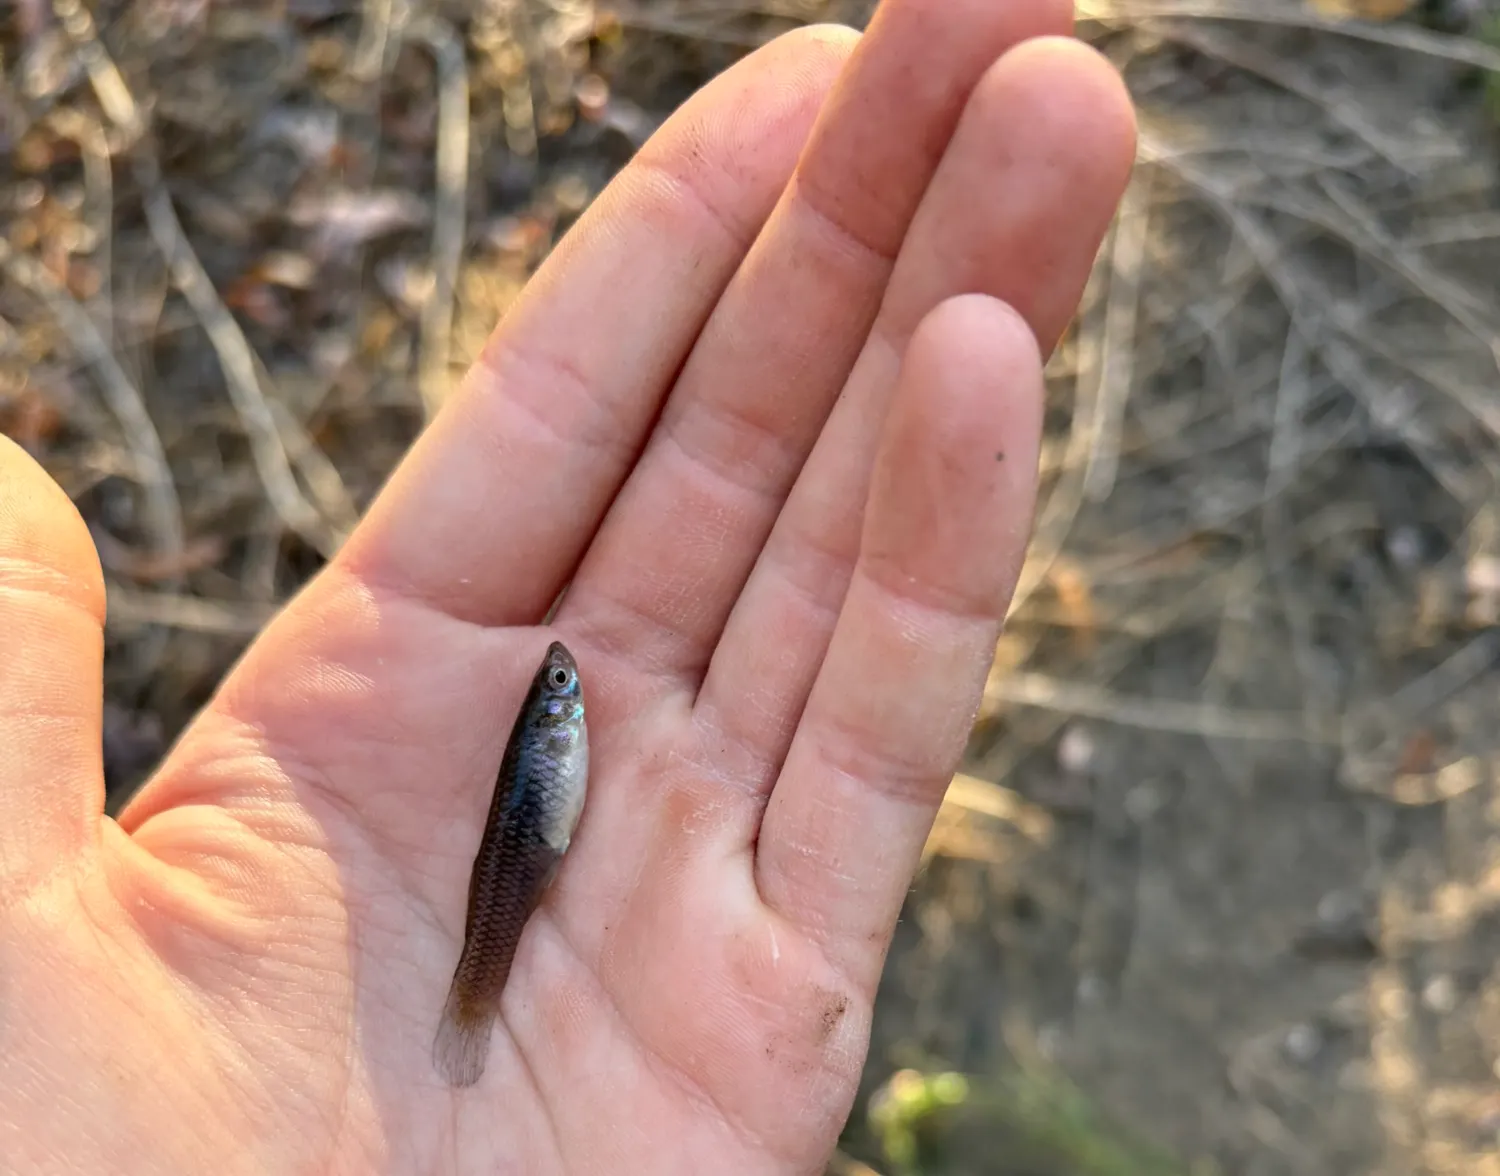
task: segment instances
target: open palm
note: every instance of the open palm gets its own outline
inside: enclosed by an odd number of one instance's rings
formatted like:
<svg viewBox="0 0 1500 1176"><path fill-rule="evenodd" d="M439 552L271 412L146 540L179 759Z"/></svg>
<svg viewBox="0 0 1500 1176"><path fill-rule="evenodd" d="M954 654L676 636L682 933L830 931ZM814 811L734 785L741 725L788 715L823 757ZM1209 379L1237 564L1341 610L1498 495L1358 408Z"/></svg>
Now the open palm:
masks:
<svg viewBox="0 0 1500 1176"><path fill-rule="evenodd" d="M1072 39L1062 0L890 0L864 36L828 27L786 35L717 79L667 123L561 244L344 549L263 634L117 824L100 816L101 577L86 530L60 491L16 448L0 443L0 1153L6 1172L321 1173L820 1172L849 1109L866 1049L873 996L905 888L967 732L1024 546L1032 510L1044 355L1070 315L1133 158L1130 106L1113 71ZM593 765L587 808L561 873L522 940L479 1084L452 1090L432 1067L430 1047L461 940L469 869L514 711L552 635L577 655L587 701Z"/></svg>

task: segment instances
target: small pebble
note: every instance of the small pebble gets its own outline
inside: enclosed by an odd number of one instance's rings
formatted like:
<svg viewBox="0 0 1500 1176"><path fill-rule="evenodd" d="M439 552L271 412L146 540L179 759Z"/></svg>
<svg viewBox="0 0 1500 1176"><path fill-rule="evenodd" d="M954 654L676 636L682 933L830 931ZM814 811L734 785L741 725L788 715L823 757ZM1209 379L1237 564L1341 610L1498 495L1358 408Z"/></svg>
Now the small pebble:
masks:
<svg viewBox="0 0 1500 1176"><path fill-rule="evenodd" d="M579 81L575 90L575 96L580 112L586 119L597 120L604 114L609 102L610 94L608 85L603 78L596 74L589 74Z"/></svg>
<svg viewBox="0 0 1500 1176"><path fill-rule="evenodd" d="M1430 1010L1440 1013L1451 1013L1457 1005L1456 985L1449 975L1439 975L1430 980L1424 987L1422 993L1423 1004Z"/></svg>
<svg viewBox="0 0 1500 1176"><path fill-rule="evenodd" d="M1106 987L1104 981L1097 975L1093 973L1087 973L1078 980L1076 990L1077 998L1080 1004L1087 1006L1097 1005L1104 1000L1106 993Z"/></svg>
<svg viewBox="0 0 1500 1176"><path fill-rule="evenodd" d="M1315 1058L1323 1044L1322 1035L1315 1027L1305 1024L1299 1024L1292 1027L1285 1036L1284 1043L1286 1051L1291 1058L1300 1064L1306 1064Z"/></svg>
<svg viewBox="0 0 1500 1176"><path fill-rule="evenodd" d="M1390 530L1386 537L1386 551L1393 564L1402 569L1410 571L1419 566L1423 559L1425 544L1418 528L1410 525L1401 525Z"/></svg>
<svg viewBox="0 0 1500 1176"><path fill-rule="evenodd" d="M343 370L353 357L354 348L352 339L348 334L337 331L326 331L315 337L310 348L310 357L314 368L323 376L330 377Z"/></svg>
<svg viewBox="0 0 1500 1176"><path fill-rule="evenodd" d="M1080 725L1074 724L1068 726L1058 740L1057 751L1058 764L1066 772L1073 774L1082 774L1091 766L1097 750L1094 740L1087 728Z"/></svg>

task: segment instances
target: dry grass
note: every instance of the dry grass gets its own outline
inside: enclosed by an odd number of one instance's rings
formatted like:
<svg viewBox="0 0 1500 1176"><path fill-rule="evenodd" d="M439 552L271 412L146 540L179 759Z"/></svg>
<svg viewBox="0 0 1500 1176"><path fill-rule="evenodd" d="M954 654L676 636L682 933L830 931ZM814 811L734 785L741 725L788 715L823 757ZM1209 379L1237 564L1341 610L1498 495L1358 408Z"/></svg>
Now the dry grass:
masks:
<svg viewBox="0 0 1500 1176"><path fill-rule="evenodd" d="M1486 4L1087 1L1078 30L1122 69L1141 108L1141 162L1072 331L1052 360L1042 503L1034 541L967 766L940 820L889 973L865 1094L904 1064L1001 1073L1013 1055L998 1022L1028 1022L1046 1054L1139 1131L1242 1172L1500 1172L1499 993L1487 963L1496 944L1496 633L1500 600L1500 204L1486 71L1500 71ZM135 784L266 617L327 557L554 241L649 132L692 88L767 36L814 18L864 22L864 2L750 4L329 0L214 6L199 0L19 0L0 30L0 427L34 451L78 502L98 541L111 592L106 745L113 805ZM983 1172L970 1124L934 1170ZM856 1122L847 1164L882 1162Z"/></svg>

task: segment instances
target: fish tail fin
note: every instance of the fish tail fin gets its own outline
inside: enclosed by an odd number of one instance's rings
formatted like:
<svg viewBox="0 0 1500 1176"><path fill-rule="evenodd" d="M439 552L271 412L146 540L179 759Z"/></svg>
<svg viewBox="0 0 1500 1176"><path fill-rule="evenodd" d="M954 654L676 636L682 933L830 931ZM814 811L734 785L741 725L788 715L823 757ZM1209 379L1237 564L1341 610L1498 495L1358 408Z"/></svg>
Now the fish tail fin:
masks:
<svg viewBox="0 0 1500 1176"><path fill-rule="evenodd" d="M432 1056L434 1067L449 1085L459 1087L471 1086L478 1081L485 1068L494 1014L475 1010L461 1000L455 983L447 999L433 1043Z"/></svg>

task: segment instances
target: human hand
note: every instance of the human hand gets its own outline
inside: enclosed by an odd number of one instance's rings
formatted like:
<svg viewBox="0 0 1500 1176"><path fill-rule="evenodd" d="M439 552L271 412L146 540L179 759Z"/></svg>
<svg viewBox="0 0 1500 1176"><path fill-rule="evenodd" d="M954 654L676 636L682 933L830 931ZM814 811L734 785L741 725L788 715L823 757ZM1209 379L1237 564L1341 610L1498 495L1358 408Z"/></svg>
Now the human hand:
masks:
<svg viewBox="0 0 1500 1176"><path fill-rule="evenodd" d="M1062 0L890 0L863 37L828 27L786 35L716 79L669 120L559 246L342 551L263 633L117 823L101 816L102 575L86 529L65 497L16 446L0 444L0 1152L9 1173L820 1172L849 1110L866 1050L874 994L901 902L976 708L1031 522L1041 405L1041 363L1073 309L1133 159L1133 121L1123 86L1099 57L1065 35L1071 11ZM561 872L523 936L479 1083L454 1090L433 1070L431 1043L461 941L469 871L515 708L551 636L578 656L593 750L588 805Z"/></svg>

